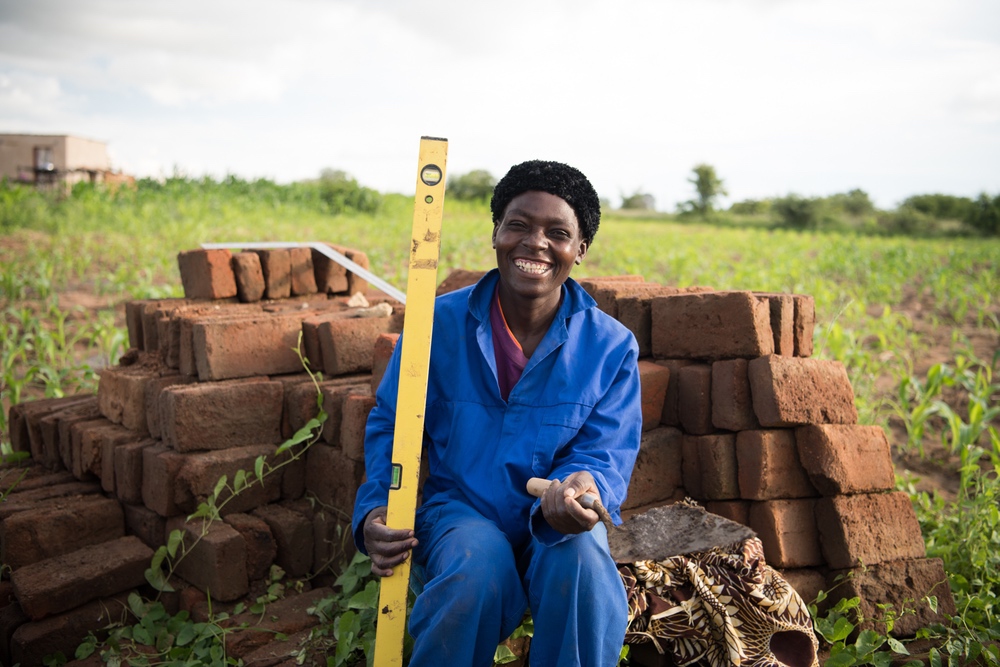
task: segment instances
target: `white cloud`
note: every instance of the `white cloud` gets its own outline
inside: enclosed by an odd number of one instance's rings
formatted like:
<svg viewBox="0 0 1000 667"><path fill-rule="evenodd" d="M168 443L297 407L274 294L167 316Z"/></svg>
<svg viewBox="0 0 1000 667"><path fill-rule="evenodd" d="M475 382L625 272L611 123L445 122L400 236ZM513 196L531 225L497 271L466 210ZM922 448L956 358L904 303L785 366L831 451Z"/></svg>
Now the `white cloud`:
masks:
<svg viewBox="0 0 1000 667"><path fill-rule="evenodd" d="M499 5L447 0L435 3L296 0L287 2L66 0L0 1L0 131L61 131L108 139L126 168L170 172L176 163L189 171L293 179L313 176L323 167L343 168L375 188L404 191L411 189L418 136L429 133L451 139L451 173L485 167L498 176L513 162L534 157L560 159L582 167L605 197L642 189L654 194L661 209L690 197L687 173L699 161L714 164L735 198L786 193L821 194L862 186L884 206L920 189L965 188L964 193L993 186L985 175L1000 173L1000 86L1000 39L985 26L1000 20L992 0L957 0L946 5L929 1L649 0L605 4L594 0L515 0Z"/></svg>

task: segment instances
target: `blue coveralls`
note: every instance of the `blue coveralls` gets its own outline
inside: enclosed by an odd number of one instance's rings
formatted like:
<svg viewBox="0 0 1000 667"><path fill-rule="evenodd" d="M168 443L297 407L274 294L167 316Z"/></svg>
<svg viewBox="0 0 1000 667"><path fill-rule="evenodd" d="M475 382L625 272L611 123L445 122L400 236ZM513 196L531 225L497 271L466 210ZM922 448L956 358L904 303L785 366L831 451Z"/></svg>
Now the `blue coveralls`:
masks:
<svg viewBox="0 0 1000 667"><path fill-rule="evenodd" d="M585 470L592 474L607 508L617 522L639 446L642 418L636 342L628 329L598 309L592 298L572 279L565 281L560 309L505 402L498 385L489 309L499 275L494 269L475 285L436 299L424 437L429 470L415 524L419 546L414 551L414 571L423 571L427 581L412 610L409 629L416 642L410 665L491 665L496 646L516 628L529 605L536 628L529 653L532 665L615 665L628 621L624 587L609 553L604 525L577 535L562 535L546 524L538 501L524 490L530 476L564 479L571 472ZM356 546L364 552L363 520L372 509L387 504L401 344L397 346L376 396L377 402L368 419L365 443L367 481L359 488L354 509L353 528Z"/></svg>

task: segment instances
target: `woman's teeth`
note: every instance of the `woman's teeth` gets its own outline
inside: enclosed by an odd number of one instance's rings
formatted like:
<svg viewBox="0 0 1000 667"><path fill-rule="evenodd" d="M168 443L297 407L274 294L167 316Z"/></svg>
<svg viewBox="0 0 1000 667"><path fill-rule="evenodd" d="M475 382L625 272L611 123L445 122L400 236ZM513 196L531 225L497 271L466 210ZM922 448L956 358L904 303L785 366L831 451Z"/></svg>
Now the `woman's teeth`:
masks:
<svg viewBox="0 0 1000 667"><path fill-rule="evenodd" d="M519 269L528 273L539 274L545 273L548 269L548 265L539 263L529 262L522 260L515 260L515 266Z"/></svg>

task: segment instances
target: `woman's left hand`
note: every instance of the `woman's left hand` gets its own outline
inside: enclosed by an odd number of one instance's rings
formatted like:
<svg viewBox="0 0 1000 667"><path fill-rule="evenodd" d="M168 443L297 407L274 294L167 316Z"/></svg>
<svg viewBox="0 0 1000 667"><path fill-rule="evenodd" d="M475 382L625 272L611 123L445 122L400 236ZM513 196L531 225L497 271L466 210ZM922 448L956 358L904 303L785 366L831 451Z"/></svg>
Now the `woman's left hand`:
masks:
<svg viewBox="0 0 1000 667"><path fill-rule="evenodd" d="M545 519L551 527L563 534L576 534L591 530L599 519L595 511L583 507L576 499L589 492L600 500L600 493L591 474L585 471L578 471L570 474L563 482L554 479L542 497L541 508Z"/></svg>

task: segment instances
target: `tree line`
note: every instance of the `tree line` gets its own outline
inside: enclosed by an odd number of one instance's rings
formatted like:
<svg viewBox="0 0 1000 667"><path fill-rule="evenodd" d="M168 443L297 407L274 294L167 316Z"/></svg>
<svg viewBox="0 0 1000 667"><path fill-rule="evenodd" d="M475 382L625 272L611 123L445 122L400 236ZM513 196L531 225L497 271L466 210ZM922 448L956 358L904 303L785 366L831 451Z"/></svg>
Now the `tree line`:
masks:
<svg viewBox="0 0 1000 667"><path fill-rule="evenodd" d="M680 220L696 219L706 221L738 223L751 220L799 230L848 229L864 232L921 235L977 233L1000 236L1000 194L993 196L983 192L976 199L944 194L921 194L908 197L894 210L879 210L864 190L856 189L823 197L805 197L792 193L782 197L743 200L732 204L726 209L716 207L720 198L727 196L726 186L712 165L702 163L693 167L688 181L694 189L693 197L677 205L676 217ZM496 179L486 170L479 169L450 177L448 183L448 196L456 199L489 201ZM637 189L633 194L621 194L620 210L655 212L654 196ZM612 208L609 200L601 199L605 208Z"/></svg>

